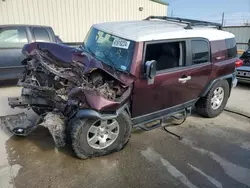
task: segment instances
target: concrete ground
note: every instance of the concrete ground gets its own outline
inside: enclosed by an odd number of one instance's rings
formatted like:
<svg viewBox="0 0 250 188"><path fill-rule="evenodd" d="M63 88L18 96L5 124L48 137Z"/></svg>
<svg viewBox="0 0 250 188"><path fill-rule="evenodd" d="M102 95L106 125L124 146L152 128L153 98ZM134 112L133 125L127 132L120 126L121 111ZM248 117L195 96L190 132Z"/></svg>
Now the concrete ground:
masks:
<svg viewBox="0 0 250 188"><path fill-rule="evenodd" d="M117 187L121 188L134 187L152 188L157 187L180 187L195 188L199 187L226 188L237 188L250 187L250 123L249 119L232 113L223 112L219 117L212 119L203 118L198 115L194 114L181 126L169 128L172 131L184 137L182 141L160 129L156 129L150 132L134 131L131 140L125 149L119 152L106 156L83 161L76 158L68 148L55 149L53 141L48 131L44 128L39 128L28 137L24 138L12 136L0 124L0 188L11 187L23 188L42 187L58 187L62 188L67 187ZM238 110L247 114L249 110L250 102L250 85L241 85L234 89L228 104L228 108ZM17 113L21 110L13 110L8 107L7 102L7 96L18 96L20 92L20 88L10 87L5 87L0 89L0 116ZM29 112L29 116L36 117L33 113Z"/></svg>

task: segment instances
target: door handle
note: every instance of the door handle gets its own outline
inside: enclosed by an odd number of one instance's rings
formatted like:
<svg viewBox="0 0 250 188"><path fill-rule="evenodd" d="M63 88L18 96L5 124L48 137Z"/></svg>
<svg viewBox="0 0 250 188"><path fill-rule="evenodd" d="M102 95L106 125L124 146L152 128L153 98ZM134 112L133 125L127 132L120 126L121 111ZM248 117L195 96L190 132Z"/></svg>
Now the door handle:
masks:
<svg viewBox="0 0 250 188"><path fill-rule="evenodd" d="M186 76L188 77L180 78L178 80L179 82L184 83L185 83L189 80L191 80L191 76Z"/></svg>

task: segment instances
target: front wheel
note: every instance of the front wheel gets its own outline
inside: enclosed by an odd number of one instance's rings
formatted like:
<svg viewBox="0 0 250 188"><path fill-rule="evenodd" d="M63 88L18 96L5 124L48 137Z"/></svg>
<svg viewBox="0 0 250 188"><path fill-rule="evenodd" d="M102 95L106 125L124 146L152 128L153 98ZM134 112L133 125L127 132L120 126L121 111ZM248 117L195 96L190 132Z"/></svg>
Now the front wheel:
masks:
<svg viewBox="0 0 250 188"><path fill-rule="evenodd" d="M108 120L104 120L82 119L72 119L69 123L71 140L72 148L77 157L81 159L85 159L109 154L110 153L121 150L128 143L131 133L132 126L130 118L127 112L123 111L116 119Z"/></svg>
<svg viewBox="0 0 250 188"><path fill-rule="evenodd" d="M223 81L218 81L209 91L205 97L199 99L196 105L197 112L206 117L210 117L210 118L218 116L224 109L227 103L230 91L230 88L228 82L225 80L221 80Z"/></svg>

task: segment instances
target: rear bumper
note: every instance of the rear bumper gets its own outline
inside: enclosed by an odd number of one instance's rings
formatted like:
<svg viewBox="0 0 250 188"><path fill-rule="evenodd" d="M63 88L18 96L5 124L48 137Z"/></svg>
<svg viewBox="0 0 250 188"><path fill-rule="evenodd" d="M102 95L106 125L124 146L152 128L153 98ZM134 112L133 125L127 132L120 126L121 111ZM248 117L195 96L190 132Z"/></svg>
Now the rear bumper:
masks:
<svg viewBox="0 0 250 188"><path fill-rule="evenodd" d="M238 68L237 67L236 73L236 77L238 80L238 82L243 83L250 83L250 79L249 75L250 71L250 66L243 66L245 65L242 66Z"/></svg>
<svg viewBox="0 0 250 188"><path fill-rule="evenodd" d="M250 83L250 78L238 77L237 78L239 83Z"/></svg>

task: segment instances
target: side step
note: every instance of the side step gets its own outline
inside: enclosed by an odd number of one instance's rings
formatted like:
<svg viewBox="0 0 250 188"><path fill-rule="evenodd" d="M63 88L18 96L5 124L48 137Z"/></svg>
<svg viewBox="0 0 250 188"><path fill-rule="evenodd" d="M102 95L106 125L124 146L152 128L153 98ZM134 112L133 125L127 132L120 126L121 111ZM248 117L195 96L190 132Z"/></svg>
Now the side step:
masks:
<svg viewBox="0 0 250 188"><path fill-rule="evenodd" d="M157 128L162 126L162 119L156 119L158 120L154 120L143 124L139 124L139 125L133 127L138 127L146 131L149 131Z"/></svg>
<svg viewBox="0 0 250 188"><path fill-rule="evenodd" d="M191 115L191 111L192 107L190 107L185 109L172 113L159 117L155 118L139 124L134 125L133 127L138 127L146 131L149 131L154 129L157 128L161 127L165 122L165 120L167 120L171 118L175 120L182 120L186 118L187 116Z"/></svg>

